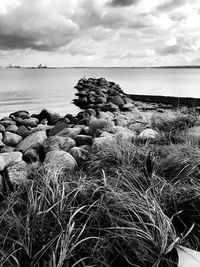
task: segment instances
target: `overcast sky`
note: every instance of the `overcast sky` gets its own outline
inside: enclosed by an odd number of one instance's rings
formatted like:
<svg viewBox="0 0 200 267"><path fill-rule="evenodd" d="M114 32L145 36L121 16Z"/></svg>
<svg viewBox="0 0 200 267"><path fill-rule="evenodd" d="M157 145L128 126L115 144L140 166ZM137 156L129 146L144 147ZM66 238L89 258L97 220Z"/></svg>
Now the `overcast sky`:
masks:
<svg viewBox="0 0 200 267"><path fill-rule="evenodd" d="M50 66L143 66L177 65L200 64L200 0L0 0L0 65L17 64L27 66L36 66L40 63Z"/></svg>

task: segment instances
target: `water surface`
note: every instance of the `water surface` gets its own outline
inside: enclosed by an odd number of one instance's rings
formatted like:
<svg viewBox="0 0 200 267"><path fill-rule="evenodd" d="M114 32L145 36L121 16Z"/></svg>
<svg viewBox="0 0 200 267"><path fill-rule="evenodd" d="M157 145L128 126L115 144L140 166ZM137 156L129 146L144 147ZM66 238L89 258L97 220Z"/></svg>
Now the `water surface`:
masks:
<svg viewBox="0 0 200 267"><path fill-rule="evenodd" d="M200 98L200 69L146 69L124 68L68 68L64 69L0 69L0 117L8 115L12 112L23 109L28 110L31 114L40 112L44 108L48 108L57 112L63 115L70 113L76 114L79 109L72 104L72 101L75 97L75 92L74 87L80 78L86 77L87 78L92 77L96 78L103 77L111 81L118 83L125 92L130 94L176 96Z"/></svg>

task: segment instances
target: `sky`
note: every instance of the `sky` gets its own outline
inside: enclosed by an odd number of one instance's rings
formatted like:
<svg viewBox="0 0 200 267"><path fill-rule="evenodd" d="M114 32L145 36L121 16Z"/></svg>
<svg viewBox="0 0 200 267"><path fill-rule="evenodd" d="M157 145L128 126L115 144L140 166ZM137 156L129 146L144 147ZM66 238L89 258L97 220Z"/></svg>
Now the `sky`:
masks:
<svg viewBox="0 0 200 267"><path fill-rule="evenodd" d="M200 0L0 0L0 66L6 66L9 64L25 66L36 66L40 64L52 67L74 67L89 66L106 67L110 66L121 67L130 67L180 65L200 65Z"/></svg>

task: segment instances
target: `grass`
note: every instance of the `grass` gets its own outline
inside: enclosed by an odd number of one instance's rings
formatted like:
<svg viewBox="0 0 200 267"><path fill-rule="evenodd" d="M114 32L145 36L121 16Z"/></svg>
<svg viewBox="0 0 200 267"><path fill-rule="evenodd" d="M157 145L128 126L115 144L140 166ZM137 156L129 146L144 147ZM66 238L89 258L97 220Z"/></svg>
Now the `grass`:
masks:
<svg viewBox="0 0 200 267"><path fill-rule="evenodd" d="M43 267L47 266L54 267L100 267L136 266L143 267L177 267L177 256L175 248L178 243L194 249L200 249L200 160L199 143L189 137L184 139L178 138L184 133L185 137L189 128L198 123L198 116L193 120L184 115L166 122L160 120L157 124L152 119L152 126L166 136L170 132L177 135L177 143L169 139L165 143L160 137L156 140L147 142L136 140L123 142L120 138L101 149L93 149L88 160L76 174L63 173L58 170L47 172L43 169L33 169L29 184L19 187L16 191L5 196L0 208L0 266L7 267L20 266Z"/></svg>

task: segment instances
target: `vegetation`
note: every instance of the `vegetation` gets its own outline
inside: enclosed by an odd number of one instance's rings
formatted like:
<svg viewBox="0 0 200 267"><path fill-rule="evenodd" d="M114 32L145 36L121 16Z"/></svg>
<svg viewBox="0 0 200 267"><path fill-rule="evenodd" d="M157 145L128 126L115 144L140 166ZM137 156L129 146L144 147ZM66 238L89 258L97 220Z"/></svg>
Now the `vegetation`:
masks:
<svg viewBox="0 0 200 267"><path fill-rule="evenodd" d="M163 138L147 141L137 139L130 141L126 141L119 139L100 150L96 149L91 150L90 158L76 174L68 173L63 174L58 169L50 173L41 169L32 171L29 183L21 187L16 191L7 195L1 204L0 213L0 266L9 267L13 266L52 267L90 267L110 267L124 266L157 267L172 267L177 265L176 245L184 245L193 249L200 249L200 158L199 141L188 134L189 128L198 125L199 117L193 113L168 120L152 121L152 127L158 130ZM175 137L176 133L176 139L169 138L169 133Z"/></svg>

